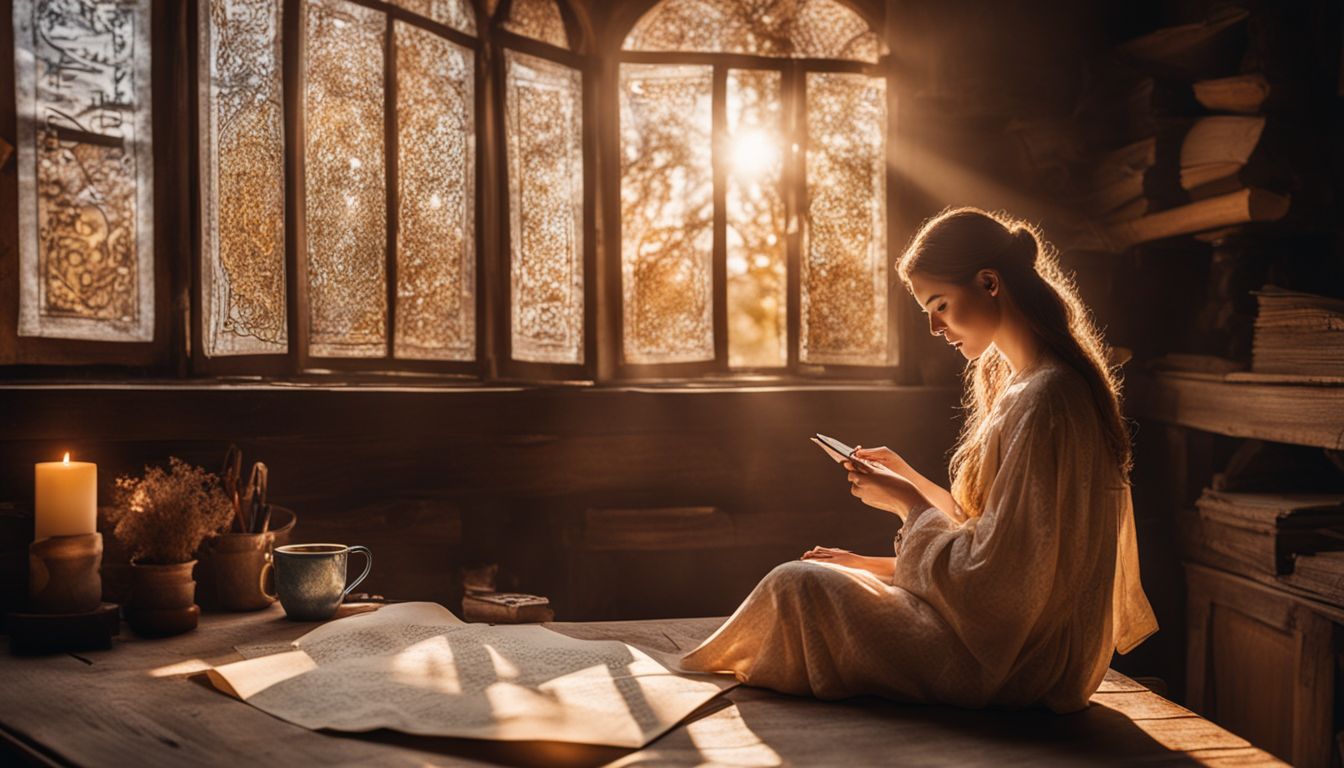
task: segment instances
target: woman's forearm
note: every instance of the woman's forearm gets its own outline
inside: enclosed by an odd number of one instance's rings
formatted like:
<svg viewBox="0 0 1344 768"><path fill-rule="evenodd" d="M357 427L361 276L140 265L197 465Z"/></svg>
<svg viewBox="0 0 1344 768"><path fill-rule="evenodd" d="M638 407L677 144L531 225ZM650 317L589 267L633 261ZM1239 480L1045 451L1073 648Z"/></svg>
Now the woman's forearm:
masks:
<svg viewBox="0 0 1344 768"><path fill-rule="evenodd" d="M865 557L864 568L885 582L890 583L894 576L896 560L896 557L889 557L869 556Z"/></svg>
<svg viewBox="0 0 1344 768"><path fill-rule="evenodd" d="M910 468L908 477L928 503L941 511L955 522L961 522L965 520L965 516L949 491L934 483Z"/></svg>

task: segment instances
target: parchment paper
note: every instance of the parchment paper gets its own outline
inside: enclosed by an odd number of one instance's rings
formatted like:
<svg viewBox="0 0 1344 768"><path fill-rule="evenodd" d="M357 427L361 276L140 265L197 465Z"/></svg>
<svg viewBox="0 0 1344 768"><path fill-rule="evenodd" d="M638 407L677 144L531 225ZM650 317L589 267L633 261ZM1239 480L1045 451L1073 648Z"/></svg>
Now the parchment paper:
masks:
<svg viewBox="0 0 1344 768"><path fill-rule="evenodd" d="M276 717L307 728L358 732L387 728L413 734L504 740L547 740L635 748L645 746L709 700L736 684L731 677L677 674L634 647L618 641L576 640L536 625L469 625L434 603L402 603L330 622L296 640L291 650L220 666L207 673L214 686Z"/></svg>

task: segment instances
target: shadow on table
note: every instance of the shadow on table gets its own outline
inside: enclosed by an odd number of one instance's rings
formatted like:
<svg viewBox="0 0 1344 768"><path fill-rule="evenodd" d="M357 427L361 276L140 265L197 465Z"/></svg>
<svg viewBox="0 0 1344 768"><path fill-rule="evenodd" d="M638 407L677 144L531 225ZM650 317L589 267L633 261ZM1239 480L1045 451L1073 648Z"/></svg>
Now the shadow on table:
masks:
<svg viewBox="0 0 1344 768"><path fill-rule="evenodd" d="M606 765L638 751L634 749L550 741L504 741L412 735L386 729L365 733L321 731L330 736L365 741L444 756L480 761L518 768L548 767L569 768L585 768ZM721 695L707 703L687 717L667 734L648 746L656 745L679 734L684 735L683 726L733 704Z"/></svg>
<svg viewBox="0 0 1344 768"><path fill-rule="evenodd" d="M1126 764L1203 765L1198 759L1160 743L1129 716L1097 702L1077 713L1058 715L1042 710L1011 711L958 709L953 707L898 704L868 697L829 703L742 687L732 693L744 725L787 764L818 764L836 761L837 757L859 764L875 759L934 764L1111 765ZM1226 743L1202 743L1210 751L1242 749L1249 745L1231 736ZM1189 716L1192 727L1203 722L1199 717Z"/></svg>

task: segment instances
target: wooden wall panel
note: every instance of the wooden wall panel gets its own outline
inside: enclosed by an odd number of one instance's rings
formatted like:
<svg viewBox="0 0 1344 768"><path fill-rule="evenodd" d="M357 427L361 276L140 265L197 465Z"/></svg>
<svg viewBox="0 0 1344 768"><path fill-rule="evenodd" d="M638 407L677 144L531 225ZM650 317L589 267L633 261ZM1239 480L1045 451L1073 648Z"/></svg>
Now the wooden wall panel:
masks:
<svg viewBox="0 0 1344 768"><path fill-rule="evenodd" d="M230 440L243 449L245 461L264 460L270 468L272 498L300 515L294 541L332 540L372 546L376 565L365 587L390 597L455 601L460 594L460 567L499 561L506 581L500 585L552 595L562 620L721 613L731 609L770 567L819 543L879 554L888 552L899 521L850 497L844 472L806 439L817 430L863 445L889 444L930 477L947 477L943 454L955 441L957 392L943 389L875 387L796 388L767 390L553 388L516 390L438 389L369 391L353 388L164 386L161 387L0 387L0 500L25 511L31 504L33 463L71 451L75 458L99 463L100 499L108 500L113 478L174 455L214 470ZM605 551L599 556L577 556L588 510L714 507L717 530L732 530L733 542L709 541L699 548L673 525L669 551ZM651 516L651 537L667 521Z"/></svg>

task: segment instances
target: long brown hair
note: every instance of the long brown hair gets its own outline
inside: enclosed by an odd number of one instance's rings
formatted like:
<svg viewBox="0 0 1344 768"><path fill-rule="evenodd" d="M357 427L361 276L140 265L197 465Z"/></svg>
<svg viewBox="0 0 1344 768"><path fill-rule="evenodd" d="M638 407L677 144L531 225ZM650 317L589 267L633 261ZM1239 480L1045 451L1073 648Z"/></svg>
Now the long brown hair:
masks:
<svg viewBox="0 0 1344 768"><path fill-rule="evenodd" d="M970 284L981 269L994 269L1033 333L1044 342L1049 350L1084 377L1097 407L1106 442L1127 483L1132 463L1130 435L1121 413L1121 382L1117 368L1110 365L1110 351L1071 279L1061 269L1056 255L1031 224L1005 214L966 207L947 210L925 222L897 263L898 273L913 295L910 275L916 273L939 281L962 285ZM962 403L967 416L951 460L952 497L973 517L982 513L987 491L981 465L981 448L988 417L1007 385L1011 372L1007 358L993 344L964 370L966 390Z"/></svg>

